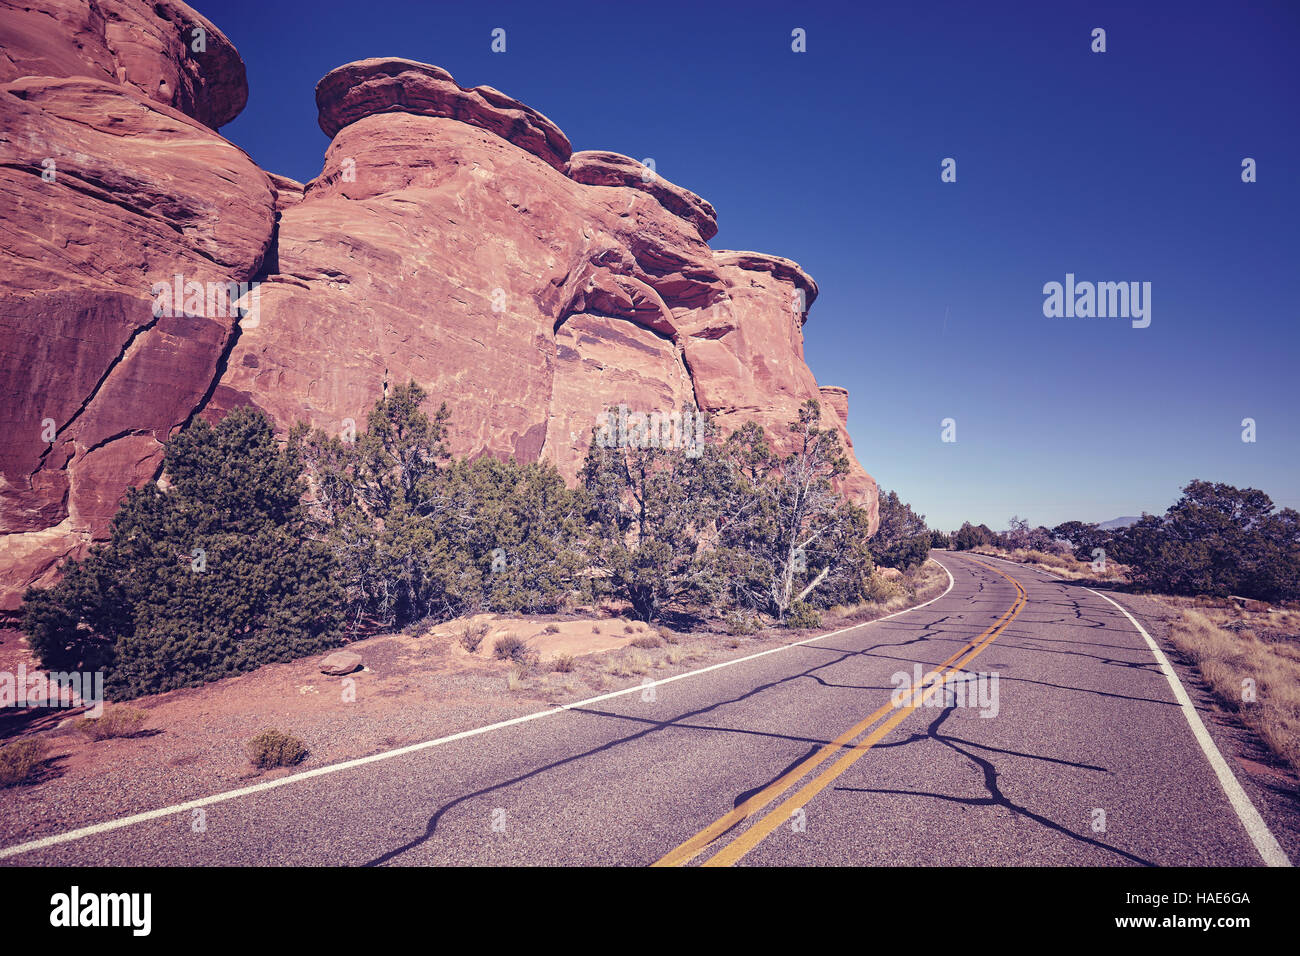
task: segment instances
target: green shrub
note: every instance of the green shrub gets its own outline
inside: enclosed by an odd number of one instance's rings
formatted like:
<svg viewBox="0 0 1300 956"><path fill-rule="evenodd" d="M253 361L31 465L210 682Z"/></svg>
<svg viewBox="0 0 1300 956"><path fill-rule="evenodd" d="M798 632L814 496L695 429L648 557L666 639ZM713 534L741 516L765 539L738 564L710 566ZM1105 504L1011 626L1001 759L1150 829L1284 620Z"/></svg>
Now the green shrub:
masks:
<svg viewBox="0 0 1300 956"><path fill-rule="evenodd" d="M525 464L484 456L473 461L449 458L445 441L450 414L444 402L431 416L423 410L428 395L412 381L377 402L369 414L366 430L349 443L299 425L290 441L300 450L314 485L329 492L316 498L311 518L339 564L351 612L393 627L430 617L444 619L482 609L505 613L545 613L563 608L583 586L582 498L548 461Z"/></svg>
<svg viewBox="0 0 1300 956"><path fill-rule="evenodd" d="M259 769L294 765L302 761L308 754L302 741L291 735L275 729L267 729L260 733L249 741L246 748L249 759Z"/></svg>
<svg viewBox="0 0 1300 956"><path fill-rule="evenodd" d="M785 622L788 627L799 629L806 629L821 627L821 616L819 611L804 601L796 601L790 607L786 616Z"/></svg>
<svg viewBox="0 0 1300 956"><path fill-rule="evenodd" d="M45 742L38 739L19 740L0 748L0 787L9 787L28 781L44 760L47 749Z"/></svg>
<svg viewBox="0 0 1300 956"><path fill-rule="evenodd" d="M1300 515L1292 508L1277 510L1269 496L1259 490L1197 480L1182 488L1182 497L1161 517L1145 515L1136 523L1116 533L1106 556L1128 566L1130 578L1139 588L1170 594L1224 596L1235 595L1272 602L1300 598Z"/></svg>
<svg viewBox="0 0 1300 956"><path fill-rule="evenodd" d="M581 477L592 564L597 571L592 587L631 605L631 615L644 622L657 621L669 608L708 607L714 588L713 559L704 546L721 510L720 493L726 481L718 465L716 446L706 440L698 455L679 448L639 442L610 442L593 431ZM620 430L629 422L626 406L609 412L609 422L618 421Z"/></svg>
<svg viewBox="0 0 1300 956"><path fill-rule="evenodd" d="M733 611L726 615L724 622L728 634L735 636L751 635L759 629L754 614L742 611Z"/></svg>
<svg viewBox="0 0 1300 956"><path fill-rule="evenodd" d="M149 715L145 710L120 706L107 710L100 718L80 718L76 725L77 729L91 739L97 741L110 738L131 737L140 731Z"/></svg>
<svg viewBox="0 0 1300 956"><path fill-rule="evenodd" d="M901 501L896 492L891 491L879 495L879 527L869 546L876 564L904 571L908 571L920 566L927 559L934 535L925 527L924 516L915 514L909 505Z"/></svg>
<svg viewBox="0 0 1300 956"><path fill-rule="evenodd" d="M24 601L22 626L43 666L55 671L104 670L106 694L118 700L198 684L329 649L341 642L341 593L332 580L333 562L324 547L310 540L301 499L300 463L292 450L278 447L270 421L259 412L239 407L214 427L201 418L168 441L163 466L169 486L154 482L128 492L112 523L110 541L93 547L85 559L66 563L61 581L51 589L28 589Z"/></svg>

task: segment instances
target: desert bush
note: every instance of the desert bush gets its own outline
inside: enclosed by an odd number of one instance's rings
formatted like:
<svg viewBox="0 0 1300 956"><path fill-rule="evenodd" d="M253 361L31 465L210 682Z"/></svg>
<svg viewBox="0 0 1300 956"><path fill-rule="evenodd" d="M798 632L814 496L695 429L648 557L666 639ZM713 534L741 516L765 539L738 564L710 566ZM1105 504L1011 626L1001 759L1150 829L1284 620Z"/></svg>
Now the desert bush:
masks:
<svg viewBox="0 0 1300 956"><path fill-rule="evenodd" d="M563 673L571 673L574 669L574 657L569 654L560 654L553 660L552 665L553 670Z"/></svg>
<svg viewBox="0 0 1300 956"><path fill-rule="evenodd" d="M669 608L685 609L707 605L717 586L712 555L706 546L720 514L722 486L716 448L707 441L696 456L678 448L612 446L593 431L581 477L587 504L586 519L600 592L628 602L636 619L655 622Z"/></svg>
<svg viewBox="0 0 1300 956"><path fill-rule="evenodd" d="M1042 526L1031 528L1028 521L1013 515L1009 520L1009 529L1000 535L995 535L995 540L991 543L1009 550L1044 551L1054 547L1054 532Z"/></svg>
<svg viewBox="0 0 1300 956"><path fill-rule="evenodd" d="M500 660L519 660L526 652L526 645L524 640L513 634L509 634L498 639L494 646L494 656Z"/></svg>
<svg viewBox="0 0 1300 956"><path fill-rule="evenodd" d="M466 624L459 639L463 648L470 653L476 653L479 649L488 632L489 628L484 621L476 625Z"/></svg>
<svg viewBox="0 0 1300 956"><path fill-rule="evenodd" d="M28 781L34 774L45 758L47 746L44 741L32 738L13 742L0 748L0 787L9 787Z"/></svg>
<svg viewBox="0 0 1300 956"><path fill-rule="evenodd" d="M1095 559L1094 552L1098 550L1114 552L1111 542L1116 532L1099 528L1097 524L1077 521L1068 521L1054 527L1051 532L1054 539L1070 548L1075 558L1081 561L1091 561Z"/></svg>
<svg viewBox="0 0 1300 956"><path fill-rule="evenodd" d="M582 493L569 488L551 463L522 464L486 456L473 461L450 458L445 442L450 414L444 402L431 416L423 410L428 394L413 381L380 399L369 414L366 429L351 443L299 425L289 436L305 462L314 493L311 513L314 529L337 560L347 592L349 613L395 627L424 617L440 620L485 609L503 613L542 613L562 608L582 586L580 572L585 568Z"/></svg>
<svg viewBox="0 0 1300 956"><path fill-rule="evenodd" d="M983 524L975 526L969 522L965 522L951 537L951 544L954 550L971 550L978 547L994 544L997 537L993 531Z"/></svg>
<svg viewBox="0 0 1300 956"><path fill-rule="evenodd" d="M549 624L544 629L544 633L549 635L558 634L561 630L559 626L555 624Z"/></svg>
<svg viewBox="0 0 1300 956"><path fill-rule="evenodd" d="M821 627L821 616L819 610L804 602L798 601L790 606L785 622L787 626L798 629L807 629Z"/></svg>
<svg viewBox="0 0 1300 956"><path fill-rule="evenodd" d="M652 649L661 646L662 642L658 637L652 634L646 634L636 638L631 642L631 646L641 649Z"/></svg>
<svg viewBox="0 0 1300 956"><path fill-rule="evenodd" d="M139 732L149 715L145 710L119 706L108 710L98 718L82 718L77 721L76 728L91 739L97 741L110 738L129 737Z"/></svg>
<svg viewBox="0 0 1300 956"><path fill-rule="evenodd" d="M667 644L672 645L679 643L679 636L667 628L659 628L658 633L659 637Z"/></svg>
<svg viewBox="0 0 1300 956"><path fill-rule="evenodd" d="M260 733L249 741L246 746L247 754L252 764L260 769L294 765L301 762L307 755L307 751L302 741L291 735L275 729L267 729Z"/></svg>
<svg viewBox="0 0 1300 956"><path fill-rule="evenodd" d="M797 418L789 423L785 445L792 450L782 457L773 452L762 429L751 421L730 435L720 450L726 485L721 500L718 545L710 557L732 607L765 613L782 623L791 605L799 601L822 607L859 601L873 562L868 545L869 515L835 491L835 481L848 473L848 462L837 431L820 427L820 404L810 399L798 408Z"/></svg>
<svg viewBox="0 0 1300 956"><path fill-rule="evenodd" d="M742 611L733 611L726 615L724 622L727 633L734 636L745 636L753 634L758 630L758 623L753 613Z"/></svg>
<svg viewBox="0 0 1300 956"><path fill-rule="evenodd" d="M902 584L896 581L886 579L878 575L873 575L868 583L867 592L867 598L874 603L885 604L905 596L906 592Z"/></svg>

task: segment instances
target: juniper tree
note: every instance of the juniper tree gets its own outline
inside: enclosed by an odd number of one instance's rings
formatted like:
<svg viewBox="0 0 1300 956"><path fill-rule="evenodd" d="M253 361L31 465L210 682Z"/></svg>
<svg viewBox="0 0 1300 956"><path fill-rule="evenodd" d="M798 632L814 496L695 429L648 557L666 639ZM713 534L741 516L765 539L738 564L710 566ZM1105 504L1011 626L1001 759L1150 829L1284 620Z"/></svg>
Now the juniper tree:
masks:
<svg viewBox="0 0 1300 956"><path fill-rule="evenodd" d="M448 457L445 439L450 414L444 402L431 417L421 409L428 395L413 381L378 400L368 415L366 429L350 440L297 426L290 439L301 451L308 471L314 527L339 564L351 620L367 618L382 626L398 625L431 615L449 615L459 603L460 581L470 570L460 567L447 540L434 528L450 505L439 480L439 463Z"/></svg>
<svg viewBox="0 0 1300 956"><path fill-rule="evenodd" d="M610 593L629 602L637 618L653 622L668 610L709 603L719 590L718 561L713 549L720 512L725 470L710 439L692 448L603 446L593 432L581 478L587 497L587 514L596 578ZM705 426L710 437L712 425Z"/></svg>
<svg viewBox="0 0 1300 956"><path fill-rule="evenodd" d="M112 523L109 542L91 548L85 559L65 563L62 580L51 589L31 589L25 594L22 626L43 666L56 670L105 669L107 693L123 698L191 685L323 650L340 641L340 594L332 579L335 570L329 552L311 539L301 501L300 462L295 451L277 445L270 422L261 412L239 407L214 427L201 418L167 442L163 464L164 480L128 492Z"/></svg>
<svg viewBox="0 0 1300 956"><path fill-rule="evenodd" d="M760 428L752 423L730 435L723 452L729 464L732 482L719 539L732 574L730 585L737 602L766 612L781 622L798 601L859 600L872 565L866 542L867 516L834 490L834 480L848 473L848 463L836 431L820 428L820 403L807 400L789 425L791 452L783 457L775 456Z"/></svg>
<svg viewBox="0 0 1300 956"><path fill-rule="evenodd" d="M924 517L916 514L908 504L901 501L896 492L880 493L878 510L879 520L878 529L870 544L870 550L877 564L905 571L918 567L927 559L931 543L931 534L926 527Z"/></svg>

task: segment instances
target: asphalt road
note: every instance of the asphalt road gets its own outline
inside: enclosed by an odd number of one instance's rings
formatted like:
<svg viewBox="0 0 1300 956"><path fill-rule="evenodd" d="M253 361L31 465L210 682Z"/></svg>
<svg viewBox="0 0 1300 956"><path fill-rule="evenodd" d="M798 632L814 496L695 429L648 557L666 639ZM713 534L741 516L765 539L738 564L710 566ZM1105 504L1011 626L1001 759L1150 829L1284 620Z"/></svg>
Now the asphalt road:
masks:
<svg viewBox="0 0 1300 956"><path fill-rule="evenodd" d="M1260 865L1265 858L1234 807L1144 638L1119 609L1094 593L997 561L940 553L955 582L949 592L927 606L820 640L507 727L204 806L201 833L190 809L10 856L4 863L107 865L191 864L396 865L498 864L923 865ZM946 664L983 677L962 700L930 687L923 703L896 701L915 677Z"/></svg>

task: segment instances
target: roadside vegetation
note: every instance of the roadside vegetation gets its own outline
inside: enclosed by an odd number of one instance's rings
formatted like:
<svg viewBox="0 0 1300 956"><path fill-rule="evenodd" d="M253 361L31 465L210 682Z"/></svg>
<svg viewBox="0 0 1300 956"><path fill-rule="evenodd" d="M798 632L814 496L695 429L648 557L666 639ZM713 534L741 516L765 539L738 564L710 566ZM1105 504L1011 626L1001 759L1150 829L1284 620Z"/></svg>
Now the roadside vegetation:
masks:
<svg viewBox="0 0 1300 956"><path fill-rule="evenodd" d="M99 718L79 718L76 723L77 729L90 739L96 741L114 738L131 737L141 732L149 714L143 710L121 706L107 709Z"/></svg>
<svg viewBox="0 0 1300 956"><path fill-rule="evenodd" d="M429 414L426 392L412 382L375 403L363 431L338 437L299 425L280 443L263 413L240 407L213 426L200 418L167 443L161 479L129 492L113 522L110 539L64 567L60 583L26 593L21 625L43 667L65 671L104 670L107 695L116 701L198 684L322 652L354 639L478 615L571 615L592 611L675 628L745 634L774 629L804 629L913 600L938 570L922 571L932 539L923 519L893 493L881 494L879 533L868 541L869 514L835 490L848 465L837 432L822 429L816 401L801 406L778 455L760 427L749 424L724 437L708 424L704 443L693 449L601 445L594 432L577 486L571 488L551 464L451 457L446 444L451 416L444 404ZM517 637L491 649L512 667L512 685L523 685L541 666ZM477 654L486 632L466 625L457 640L466 651ZM101 718L86 733L118 734Z"/></svg>
<svg viewBox="0 0 1300 956"><path fill-rule="evenodd" d="M1181 498L1162 515L1145 515L1127 527L1106 530L1093 523L1070 521L1052 528L1033 527L1013 516L1009 531L999 532L967 522L948 538L952 549L998 556L1044 570L1065 579L1102 583L1149 595L1174 608L1177 616L1169 630L1169 640L1190 659L1217 699L1241 718L1277 756L1300 773L1300 515L1292 509L1276 509L1270 497L1260 490L1196 480L1183 487Z"/></svg>
<svg viewBox="0 0 1300 956"><path fill-rule="evenodd" d="M1009 531L995 533L985 525L964 524L950 536L953 550L991 549L1080 574L1082 565L1106 575L1104 565L1120 564L1123 578L1137 590L1159 594L1187 596L1238 597L1276 603L1300 601L1300 514L1291 508L1277 509L1265 492L1195 479L1182 489L1182 497L1162 515L1145 514L1130 526L1107 530L1094 523L1070 521L1053 528L1033 527L1013 516Z"/></svg>
<svg viewBox="0 0 1300 956"><path fill-rule="evenodd" d="M15 741L0 748L0 788L15 786L30 781L35 778L46 756L48 745L40 738L28 738Z"/></svg>
<svg viewBox="0 0 1300 956"><path fill-rule="evenodd" d="M307 750L300 739L277 729L266 729L250 740L245 747L250 761L257 769L267 769L284 766L293 766L303 761L307 755Z"/></svg>
<svg viewBox="0 0 1300 956"><path fill-rule="evenodd" d="M1187 605L1168 632L1173 643L1191 659L1218 700L1240 717L1272 750L1300 774L1300 610L1281 610L1251 601L1244 606L1236 601L1206 598L1195 601L1175 600L1176 607Z"/></svg>

